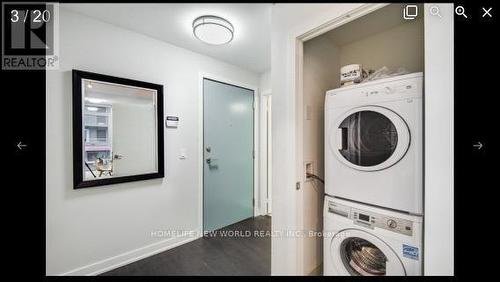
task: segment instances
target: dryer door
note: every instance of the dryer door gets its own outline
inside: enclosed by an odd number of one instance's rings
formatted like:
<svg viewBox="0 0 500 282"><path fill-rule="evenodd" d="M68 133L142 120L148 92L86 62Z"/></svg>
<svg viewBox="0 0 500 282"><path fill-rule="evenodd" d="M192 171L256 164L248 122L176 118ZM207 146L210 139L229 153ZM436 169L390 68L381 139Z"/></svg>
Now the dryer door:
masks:
<svg viewBox="0 0 500 282"><path fill-rule="evenodd" d="M364 231L356 229L345 229L335 235L332 239L330 247L330 253L333 265L332 266L337 275L366 276L403 276L407 274L401 261L392 248L376 236Z"/></svg>
<svg viewBox="0 0 500 282"><path fill-rule="evenodd" d="M394 112L386 108L378 106L364 106L352 109L346 112L335 122L330 130L330 148L339 160L346 165L357 170L368 171L375 171L387 168L395 164L404 156L408 149L410 144L410 132L408 127L404 120Z"/></svg>

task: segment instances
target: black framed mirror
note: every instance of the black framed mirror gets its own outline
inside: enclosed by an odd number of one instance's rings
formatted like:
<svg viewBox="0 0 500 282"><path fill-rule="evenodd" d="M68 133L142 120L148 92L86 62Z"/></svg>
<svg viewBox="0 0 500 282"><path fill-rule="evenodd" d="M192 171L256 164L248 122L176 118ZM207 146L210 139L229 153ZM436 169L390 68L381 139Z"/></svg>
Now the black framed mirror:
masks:
<svg viewBox="0 0 500 282"><path fill-rule="evenodd" d="M73 167L74 189L84 188L164 177L163 105L163 85L77 70L73 70L72 74L73 80Z"/></svg>

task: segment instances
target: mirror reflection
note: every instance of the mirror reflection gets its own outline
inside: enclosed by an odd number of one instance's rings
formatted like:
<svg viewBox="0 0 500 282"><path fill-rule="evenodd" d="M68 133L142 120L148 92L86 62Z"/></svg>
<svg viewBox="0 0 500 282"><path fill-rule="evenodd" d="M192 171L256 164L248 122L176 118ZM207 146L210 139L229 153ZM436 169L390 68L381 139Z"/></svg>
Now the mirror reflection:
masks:
<svg viewBox="0 0 500 282"><path fill-rule="evenodd" d="M87 79L82 79L83 105L82 113L83 161L83 177L85 181L158 172L157 154L158 148L157 127L156 90L129 86Z"/></svg>

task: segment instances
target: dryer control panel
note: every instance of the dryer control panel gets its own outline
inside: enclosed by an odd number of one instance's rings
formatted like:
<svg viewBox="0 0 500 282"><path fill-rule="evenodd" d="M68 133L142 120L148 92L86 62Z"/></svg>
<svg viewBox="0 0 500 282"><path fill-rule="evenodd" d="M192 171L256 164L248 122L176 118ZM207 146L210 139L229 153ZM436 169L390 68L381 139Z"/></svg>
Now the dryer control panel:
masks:
<svg viewBox="0 0 500 282"><path fill-rule="evenodd" d="M366 89L359 90L360 94L365 96L378 95L387 95L396 94L403 95L405 94L409 96L416 93L417 89L417 87L416 82L409 81L409 82L402 84L397 84L395 83L391 85L383 86L374 86L370 88Z"/></svg>
<svg viewBox="0 0 500 282"><path fill-rule="evenodd" d="M355 208L350 207L333 202L329 202L328 211L335 214L351 219L355 223L361 226L374 229L375 227L385 229L394 232L410 236L412 236L413 232L413 223L412 221L396 217L389 216L376 213Z"/></svg>
<svg viewBox="0 0 500 282"><path fill-rule="evenodd" d="M349 106L354 106L376 104L387 101L406 100L410 102L414 99L422 98L423 92L423 77L422 73L414 73L412 74L402 75L358 84L330 90L326 92L325 109L334 108L339 108Z"/></svg>

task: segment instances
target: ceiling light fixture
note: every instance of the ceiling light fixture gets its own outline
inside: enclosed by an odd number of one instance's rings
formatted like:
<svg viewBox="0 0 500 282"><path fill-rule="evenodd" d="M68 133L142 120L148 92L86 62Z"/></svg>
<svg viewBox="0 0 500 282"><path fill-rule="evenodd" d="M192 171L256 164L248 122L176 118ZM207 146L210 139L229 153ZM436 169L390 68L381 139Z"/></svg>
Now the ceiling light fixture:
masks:
<svg viewBox="0 0 500 282"><path fill-rule="evenodd" d="M194 20L192 25L193 29L193 33L195 37L202 41L211 45L220 45L229 43L233 39L234 33L234 27L230 22L223 18L216 16L208 15L198 17Z"/></svg>

